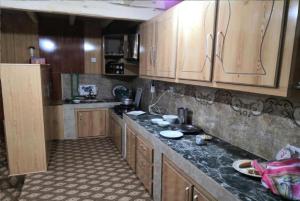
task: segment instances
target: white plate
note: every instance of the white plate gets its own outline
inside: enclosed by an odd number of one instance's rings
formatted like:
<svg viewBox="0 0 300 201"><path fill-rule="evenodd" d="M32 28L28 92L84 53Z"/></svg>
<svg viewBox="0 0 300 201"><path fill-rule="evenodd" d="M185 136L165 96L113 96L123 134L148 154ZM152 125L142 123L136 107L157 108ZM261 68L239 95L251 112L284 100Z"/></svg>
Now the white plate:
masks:
<svg viewBox="0 0 300 201"><path fill-rule="evenodd" d="M130 111L132 112L128 112L127 114L136 116L141 115L147 113L143 111Z"/></svg>
<svg viewBox="0 0 300 201"><path fill-rule="evenodd" d="M178 131L166 130L167 131L162 131L161 130L160 135L166 138L169 138L174 139L179 138L183 136L183 133L182 133Z"/></svg>
<svg viewBox="0 0 300 201"><path fill-rule="evenodd" d="M236 170L241 173L252 177L261 178L261 175L257 175L253 173L249 173L249 169L250 171L252 170L256 170L253 167L241 168L240 167L241 164L248 162L252 162L252 160L245 159L243 160L238 160L233 163L232 167Z"/></svg>

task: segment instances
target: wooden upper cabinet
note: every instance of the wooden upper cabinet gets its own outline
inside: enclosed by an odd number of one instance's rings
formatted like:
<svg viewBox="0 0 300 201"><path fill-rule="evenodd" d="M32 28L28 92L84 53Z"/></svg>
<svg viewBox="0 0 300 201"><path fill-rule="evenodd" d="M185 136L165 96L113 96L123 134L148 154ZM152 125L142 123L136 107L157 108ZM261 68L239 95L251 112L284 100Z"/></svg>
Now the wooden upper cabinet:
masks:
<svg viewBox="0 0 300 201"><path fill-rule="evenodd" d="M281 45L283 28L284 21L285 1L281 0L267 0L263 1L259 0L250 1L240 0L230 0L228 1L220 1L219 5L216 42L216 49L214 67L214 81L227 83L231 83L258 86L276 87L278 69L280 62Z"/></svg>
<svg viewBox="0 0 300 201"><path fill-rule="evenodd" d="M140 56L139 63L140 71L140 75L145 76L151 76L154 71L154 55L153 55L155 35L154 34L154 22L150 21L142 24L141 24L139 32L140 32Z"/></svg>
<svg viewBox="0 0 300 201"><path fill-rule="evenodd" d="M160 17L155 18L155 45L153 54L154 58L155 66L155 76L159 77L170 78L176 78L176 63L177 41L177 22L178 24L177 16L177 7L174 8L167 10L164 14L159 16Z"/></svg>
<svg viewBox="0 0 300 201"><path fill-rule="evenodd" d="M201 81L211 81L212 67L213 48L214 34L215 16L216 10L216 1L183 1L178 7L178 35L177 60L178 78L183 79Z"/></svg>
<svg viewBox="0 0 300 201"><path fill-rule="evenodd" d="M96 110L81 110L77 111L77 121L78 137L95 137L100 136L98 137L104 136L102 137L106 136L106 121L107 109L98 109Z"/></svg>
<svg viewBox="0 0 300 201"><path fill-rule="evenodd" d="M184 176L180 174L174 166L164 157L163 159L162 178L162 200L165 201L189 201L191 200L192 192L192 183L187 180Z"/></svg>

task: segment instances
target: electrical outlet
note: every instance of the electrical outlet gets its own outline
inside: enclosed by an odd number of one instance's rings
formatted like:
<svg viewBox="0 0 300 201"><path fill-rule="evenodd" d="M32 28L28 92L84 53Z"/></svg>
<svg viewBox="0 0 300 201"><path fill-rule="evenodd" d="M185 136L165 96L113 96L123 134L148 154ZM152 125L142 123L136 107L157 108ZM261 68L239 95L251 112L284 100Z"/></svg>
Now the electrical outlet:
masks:
<svg viewBox="0 0 300 201"><path fill-rule="evenodd" d="M96 58L94 57L91 58L91 63L96 63Z"/></svg>
<svg viewBox="0 0 300 201"><path fill-rule="evenodd" d="M169 87L169 91L170 93L174 93L175 90L174 87Z"/></svg>
<svg viewBox="0 0 300 201"><path fill-rule="evenodd" d="M153 85L151 85L150 91L151 93L155 93L155 86Z"/></svg>

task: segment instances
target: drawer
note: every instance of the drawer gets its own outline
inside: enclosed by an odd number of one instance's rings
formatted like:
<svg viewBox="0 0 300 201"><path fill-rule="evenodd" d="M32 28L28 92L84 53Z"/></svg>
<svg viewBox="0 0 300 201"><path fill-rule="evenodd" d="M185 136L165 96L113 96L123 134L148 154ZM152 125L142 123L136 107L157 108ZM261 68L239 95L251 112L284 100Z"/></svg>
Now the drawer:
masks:
<svg viewBox="0 0 300 201"><path fill-rule="evenodd" d="M142 154L147 162L152 163L153 153L153 148L147 143L139 137L137 139L137 151Z"/></svg>
<svg viewBox="0 0 300 201"><path fill-rule="evenodd" d="M144 156L140 153L137 153L136 168L136 173L138 177L144 185L146 189L147 189L150 194L152 194L152 176L153 178L152 164L145 160Z"/></svg>

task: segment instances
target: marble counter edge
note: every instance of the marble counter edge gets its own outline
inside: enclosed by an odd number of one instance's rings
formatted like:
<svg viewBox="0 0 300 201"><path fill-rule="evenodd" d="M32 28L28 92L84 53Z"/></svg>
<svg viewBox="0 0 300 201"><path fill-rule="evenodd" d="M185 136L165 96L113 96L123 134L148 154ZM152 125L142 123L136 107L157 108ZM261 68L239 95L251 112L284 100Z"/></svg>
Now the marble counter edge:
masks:
<svg viewBox="0 0 300 201"><path fill-rule="evenodd" d="M160 150L161 154L163 153L167 157L173 162L189 177L193 179L194 181L200 185L214 197L218 200L227 201L241 201L238 198L210 177L203 172L198 168L170 147L162 142L160 139L154 136L148 131L143 127L126 115L124 115L123 118L126 124L137 132L150 142L154 146L154 150ZM155 199L155 195L154 196Z"/></svg>

